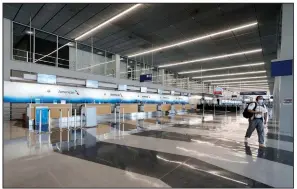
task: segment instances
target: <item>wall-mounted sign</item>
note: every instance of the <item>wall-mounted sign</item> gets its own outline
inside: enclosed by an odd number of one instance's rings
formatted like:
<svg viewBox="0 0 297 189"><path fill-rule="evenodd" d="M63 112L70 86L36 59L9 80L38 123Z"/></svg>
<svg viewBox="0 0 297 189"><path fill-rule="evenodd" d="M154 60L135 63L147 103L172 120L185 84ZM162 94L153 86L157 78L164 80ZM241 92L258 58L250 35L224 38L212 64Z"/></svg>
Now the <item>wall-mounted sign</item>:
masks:
<svg viewBox="0 0 297 189"><path fill-rule="evenodd" d="M121 91L127 91L127 85L118 85L118 90Z"/></svg>
<svg viewBox="0 0 297 189"><path fill-rule="evenodd" d="M252 91L250 92L240 92L240 95L267 95L267 91Z"/></svg>
<svg viewBox="0 0 297 189"><path fill-rule="evenodd" d="M98 88L99 86L99 82L98 81L90 80L86 80L86 87L91 88Z"/></svg>
<svg viewBox="0 0 297 189"><path fill-rule="evenodd" d="M223 88L219 87L216 87L214 90L213 94L216 95L222 95L223 91Z"/></svg>
<svg viewBox="0 0 297 189"><path fill-rule="evenodd" d="M292 105L293 100L291 98L287 98L283 100L283 105Z"/></svg>
<svg viewBox="0 0 297 189"><path fill-rule="evenodd" d="M37 81L38 83L51 84L56 84L56 75L39 74L38 74L37 77Z"/></svg>
<svg viewBox="0 0 297 189"><path fill-rule="evenodd" d="M170 94L173 95L175 94L175 91L170 91Z"/></svg>
<svg viewBox="0 0 297 189"><path fill-rule="evenodd" d="M188 93L181 92L181 96L188 96Z"/></svg>
<svg viewBox="0 0 297 189"><path fill-rule="evenodd" d="M163 94L163 90L159 89L157 91L158 94Z"/></svg>
<svg viewBox="0 0 297 189"><path fill-rule="evenodd" d="M140 75L140 82L151 82L152 80L152 74L142 74L144 75Z"/></svg>
<svg viewBox="0 0 297 189"><path fill-rule="evenodd" d="M231 98L237 98L237 95L231 95Z"/></svg>
<svg viewBox="0 0 297 189"><path fill-rule="evenodd" d="M141 93L146 93L147 91L147 87L141 87L140 90Z"/></svg>

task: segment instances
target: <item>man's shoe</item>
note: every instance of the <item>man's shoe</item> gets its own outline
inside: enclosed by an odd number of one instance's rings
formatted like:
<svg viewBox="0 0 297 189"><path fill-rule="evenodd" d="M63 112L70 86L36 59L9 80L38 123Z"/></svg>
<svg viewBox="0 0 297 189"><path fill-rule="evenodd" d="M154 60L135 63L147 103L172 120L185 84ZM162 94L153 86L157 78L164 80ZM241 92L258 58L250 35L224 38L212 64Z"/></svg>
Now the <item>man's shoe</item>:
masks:
<svg viewBox="0 0 297 189"><path fill-rule="evenodd" d="M259 148L260 147L264 148L266 146L263 144L259 144Z"/></svg>

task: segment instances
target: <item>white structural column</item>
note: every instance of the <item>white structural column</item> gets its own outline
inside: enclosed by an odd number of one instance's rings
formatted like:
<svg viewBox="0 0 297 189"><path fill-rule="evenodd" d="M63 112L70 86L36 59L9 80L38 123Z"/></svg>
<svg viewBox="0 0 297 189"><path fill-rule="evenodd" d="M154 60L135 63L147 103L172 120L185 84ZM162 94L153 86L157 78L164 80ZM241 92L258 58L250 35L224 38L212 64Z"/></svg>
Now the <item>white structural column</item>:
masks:
<svg viewBox="0 0 297 189"><path fill-rule="evenodd" d="M4 18L3 21L3 44L6 44L4 45L3 46L3 61L5 62L9 62L10 59L12 59L12 36L12 22L9 20ZM5 66L5 64L3 64L3 71L4 75L3 78L5 81L9 81L10 79L10 71L6 71Z"/></svg>
<svg viewBox="0 0 297 189"><path fill-rule="evenodd" d="M273 93L274 97L274 113L275 121L279 122L279 129L281 134L285 134L293 136L293 104L284 103L285 99L293 99L293 75L283 76L275 77L274 89ZM277 60L286 60L293 59L293 4L282 4L282 19L281 38L281 42L280 49L278 49L278 55Z"/></svg>
<svg viewBox="0 0 297 189"><path fill-rule="evenodd" d="M116 79L120 79L120 73L121 75L120 71L121 73L120 64L120 55L116 54L115 57L115 75Z"/></svg>
<svg viewBox="0 0 297 189"><path fill-rule="evenodd" d="M164 69L159 69L159 73L161 77L160 76L161 80L161 85L164 85L165 77L165 73Z"/></svg>

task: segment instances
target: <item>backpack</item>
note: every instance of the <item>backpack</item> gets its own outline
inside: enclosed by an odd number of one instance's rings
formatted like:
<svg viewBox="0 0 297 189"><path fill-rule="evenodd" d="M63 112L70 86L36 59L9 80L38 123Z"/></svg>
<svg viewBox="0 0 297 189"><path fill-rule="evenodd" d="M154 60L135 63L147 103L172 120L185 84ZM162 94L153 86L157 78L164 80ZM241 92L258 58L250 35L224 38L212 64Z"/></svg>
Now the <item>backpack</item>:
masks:
<svg viewBox="0 0 297 189"><path fill-rule="evenodd" d="M248 119L252 117L253 115L253 113L250 113L248 110L248 108L251 103L249 103L246 107L243 112L243 117ZM255 108L254 106L253 111L255 111L257 107L257 103L255 103Z"/></svg>

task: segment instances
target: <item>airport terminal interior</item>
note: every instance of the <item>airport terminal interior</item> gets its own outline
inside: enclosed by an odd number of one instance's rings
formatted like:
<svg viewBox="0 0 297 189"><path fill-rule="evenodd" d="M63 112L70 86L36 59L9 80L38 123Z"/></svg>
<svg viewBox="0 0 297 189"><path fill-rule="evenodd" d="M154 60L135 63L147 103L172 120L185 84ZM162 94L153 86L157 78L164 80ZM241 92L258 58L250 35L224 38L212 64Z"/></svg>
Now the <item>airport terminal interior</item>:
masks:
<svg viewBox="0 0 297 189"><path fill-rule="evenodd" d="M3 178L3 187L156 187L189 188L240 188L293 187L294 142L293 127L293 4L286 3L29 3L3 3Z"/></svg>

